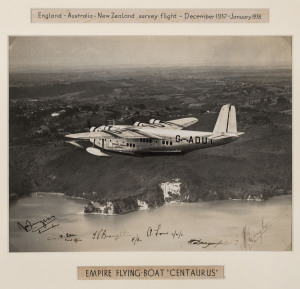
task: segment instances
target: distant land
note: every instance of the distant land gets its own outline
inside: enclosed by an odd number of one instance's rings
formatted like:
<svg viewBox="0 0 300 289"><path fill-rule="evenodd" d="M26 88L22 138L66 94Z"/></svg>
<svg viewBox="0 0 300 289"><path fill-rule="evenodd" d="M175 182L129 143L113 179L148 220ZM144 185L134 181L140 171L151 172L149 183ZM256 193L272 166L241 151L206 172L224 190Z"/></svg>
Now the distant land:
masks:
<svg viewBox="0 0 300 289"><path fill-rule="evenodd" d="M155 207L164 204L163 193L160 184L176 179L181 179L181 193L180 200L190 202L223 199L245 199L256 196L266 200L275 195L290 194L292 187L292 70L285 68L187 67L114 69L98 71L66 73L11 74L9 94L9 166L10 200L36 192L61 192L69 196L82 197L98 203L113 202L122 214L137 209L137 199ZM209 131L213 129L220 106L229 102L237 107L238 130L246 133L237 142L220 147L192 152L184 156L142 158L114 155L108 159L96 157L70 146L64 142L64 134L87 131L89 124L99 126L113 121L117 124L131 124L134 120L147 121L152 118L167 120L190 116L198 117L199 122L189 129Z"/></svg>

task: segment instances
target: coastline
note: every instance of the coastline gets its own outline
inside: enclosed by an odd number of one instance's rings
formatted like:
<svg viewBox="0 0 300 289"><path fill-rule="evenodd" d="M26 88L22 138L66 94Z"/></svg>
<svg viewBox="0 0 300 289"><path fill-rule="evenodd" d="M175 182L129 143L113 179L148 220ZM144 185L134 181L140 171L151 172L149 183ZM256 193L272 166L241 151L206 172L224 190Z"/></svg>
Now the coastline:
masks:
<svg viewBox="0 0 300 289"><path fill-rule="evenodd" d="M130 197L126 197L119 199L114 199L106 201L97 201L95 202L89 199L81 197L74 196L70 196L60 192L34 192L28 195L24 196L19 196L18 200L19 199L30 196L42 196L51 195L68 198L69 199L85 201L86 203L83 209L82 214L91 215L105 215L109 216L122 215L138 211L150 210L161 207L165 205L169 205L187 203L191 203L208 202L213 200L202 200L192 201L185 197L179 198L180 194L175 194L174 198L169 197L173 194L167 195L161 190L161 195L155 202L149 205L143 199L143 195L137 195L136 198ZM270 197L266 199L249 195L247 198L235 198L221 199L231 201L264 202L274 198L286 195L292 195L292 191L288 191L281 194ZM10 199L10 202L17 199ZM212 201L219 201L217 199ZM162 200L161 196L164 196Z"/></svg>

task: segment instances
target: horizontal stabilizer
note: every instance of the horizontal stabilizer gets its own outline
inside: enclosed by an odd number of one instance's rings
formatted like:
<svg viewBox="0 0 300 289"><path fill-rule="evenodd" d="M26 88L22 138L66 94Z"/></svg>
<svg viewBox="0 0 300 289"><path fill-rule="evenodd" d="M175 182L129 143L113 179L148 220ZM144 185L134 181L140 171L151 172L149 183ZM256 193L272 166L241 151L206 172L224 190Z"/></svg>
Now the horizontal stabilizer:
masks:
<svg viewBox="0 0 300 289"><path fill-rule="evenodd" d="M229 137L234 137L238 138L240 134L241 135L245 133L227 133L223 134L214 134L206 138L209 140L216 140L225 139Z"/></svg>

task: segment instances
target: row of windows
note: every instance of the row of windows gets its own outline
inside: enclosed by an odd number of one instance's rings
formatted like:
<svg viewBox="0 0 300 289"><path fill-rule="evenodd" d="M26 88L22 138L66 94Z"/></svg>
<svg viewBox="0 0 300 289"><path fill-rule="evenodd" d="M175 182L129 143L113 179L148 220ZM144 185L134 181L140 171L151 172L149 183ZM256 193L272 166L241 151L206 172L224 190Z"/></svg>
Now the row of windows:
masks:
<svg viewBox="0 0 300 289"><path fill-rule="evenodd" d="M145 139L141 138L140 141L141 142L152 143L152 139ZM172 145L172 141L168 142L170 141L162 141L162 144L171 145ZM157 144L157 141L156 142Z"/></svg>
<svg viewBox="0 0 300 289"><path fill-rule="evenodd" d="M172 145L172 141L168 142L170 141L162 141L163 146L164 144L168 145Z"/></svg>
<svg viewBox="0 0 300 289"><path fill-rule="evenodd" d="M163 139L162 144L165 145L173 145L172 141L164 141ZM140 139L140 141L145 142L150 142L151 144L152 140L150 139ZM129 147L135 147L135 144L130 143L126 143L126 146Z"/></svg>
<svg viewBox="0 0 300 289"><path fill-rule="evenodd" d="M149 143L147 142L152 143L152 139L145 139L141 138L140 141L140 142L144 142Z"/></svg>

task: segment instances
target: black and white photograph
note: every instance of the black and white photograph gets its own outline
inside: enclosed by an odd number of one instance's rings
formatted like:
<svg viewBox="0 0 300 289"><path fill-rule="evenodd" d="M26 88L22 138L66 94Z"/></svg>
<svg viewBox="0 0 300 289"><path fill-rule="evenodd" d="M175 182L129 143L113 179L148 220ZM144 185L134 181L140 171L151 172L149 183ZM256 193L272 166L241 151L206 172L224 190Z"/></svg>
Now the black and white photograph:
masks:
<svg viewBox="0 0 300 289"><path fill-rule="evenodd" d="M9 252L113 252L158 251L288 251L293 250L292 233L292 36L22 36L9 36Z"/></svg>

